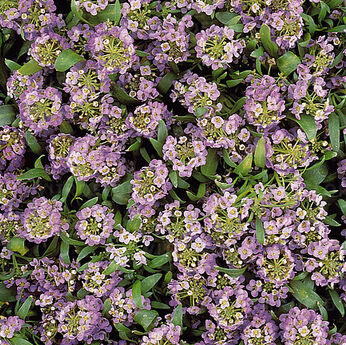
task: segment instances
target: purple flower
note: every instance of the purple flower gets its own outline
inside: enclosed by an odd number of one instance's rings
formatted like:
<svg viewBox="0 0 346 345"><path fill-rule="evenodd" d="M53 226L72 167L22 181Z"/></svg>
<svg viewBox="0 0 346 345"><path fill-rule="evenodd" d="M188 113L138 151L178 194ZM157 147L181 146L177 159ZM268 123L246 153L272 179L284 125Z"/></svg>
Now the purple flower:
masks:
<svg viewBox="0 0 346 345"><path fill-rule="evenodd" d="M26 151L26 145L23 131L19 129L12 127L8 126L4 126L0 131L0 171L8 170L8 172L12 172L19 168L23 167L24 161L24 155Z"/></svg>
<svg viewBox="0 0 346 345"><path fill-rule="evenodd" d="M61 217L62 203L56 200L50 200L44 197L36 198L30 203L29 203L24 211L22 220L24 228L20 234L20 236L31 242L38 244L47 241L47 239L58 234L62 231L66 231L69 227L69 224Z"/></svg>
<svg viewBox="0 0 346 345"><path fill-rule="evenodd" d="M70 148L67 160L67 164L72 174L80 180L88 181L91 179L95 178L97 182L104 186L109 185L114 187L117 182L126 173L125 159L121 158L120 149L120 143L113 141L112 133L102 132L97 136L93 136L88 134L83 137L78 137ZM104 144L101 146L101 140L104 140Z"/></svg>
<svg viewBox="0 0 346 345"><path fill-rule="evenodd" d="M69 152L70 148L72 145L75 139L72 135L66 134L60 133L60 134L49 137L51 138L46 142L49 144L47 148L49 153L48 159L51 163L50 170L51 173L55 179L59 179L61 175L65 174L65 173L69 172L69 168L67 164L67 159Z"/></svg>
<svg viewBox="0 0 346 345"><path fill-rule="evenodd" d="M173 162L173 170L178 171L180 177L190 177L192 174L194 168L204 165L206 161L207 151L201 140L191 139L186 136L182 136L178 138L178 139L172 136L168 136L162 150L163 150L163 156L164 160Z"/></svg>
<svg viewBox="0 0 346 345"><path fill-rule="evenodd" d="M132 197L135 202L141 204L141 205L152 206L157 200L161 199L167 195L172 186L170 182L168 182L168 170L162 161L153 159L150 163L148 167L144 167L139 171L135 172L134 177L131 181L133 191L132 193Z"/></svg>
<svg viewBox="0 0 346 345"><path fill-rule="evenodd" d="M105 10L108 5L109 1L107 0L76 0L75 3L76 6L78 10L84 10L92 15L96 16L100 11Z"/></svg>
<svg viewBox="0 0 346 345"><path fill-rule="evenodd" d="M0 210L5 211L6 213L10 211L14 208L18 208L21 203L27 198L31 195L35 195L40 188L40 187L32 185L30 183L19 181L17 179L17 175L10 173L5 173L4 175L0 175Z"/></svg>
<svg viewBox="0 0 346 345"><path fill-rule="evenodd" d="M234 59L240 57L240 53L241 53L245 44L243 41L235 40L234 37L234 31L226 27L221 27L213 25L206 30L203 30L196 35L197 44L195 48L198 58L201 58L202 62L207 66L211 66L214 71L220 68L226 69Z"/></svg>
<svg viewBox="0 0 346 345"><path fill-rule="evenodd" d="M243 325L246 321L246 319L251 310L252 302L248 295L246 291L242 289L230 289L226 287L223 292L222 297L214 304L210 304L208 308L210 315L214 318L217 323L217 325L226 330L235 330Z"/></svg>
<svg viewBox="0 0 346 345"><path fill-rule="evenodd" d="M95 34L92 35L89 42L89 48L93 57L98 63L103 72L107 74L119 73L124 74L131 66L135 58L135 48L133 44L133 39L125 28L117 26L113 26L110 30L105 22L95 27Z"/></svg>
<svg viewBox="0 0 346 345"><path fill-rule="evenodd" d="M36 135L43 135L49 129L54 129L60 125L64 119L65 115L64 107L62 105L62 93L55 88L51 87L48 87L44 89L34 89L25 91L21 96L19 105L20 113L19 115L24 125L28 127Z"/></svg>
<svg viewBox="0 0 346 345"><path fill-rule="evenodd" d="M67 49L71 47L70 45L64 37L52 31L50 31L35 39L35 40L28 52L38 64L43 67L47 67L54 70L54 65L56 60L62 51Z"/></svg>
<svg viewBox="0 0 346 345"><path fill-rule="evenodd" d="M113 232L114 219L114 214L109 211L108 207L96 204L90 208L87 207L76 213L78 220L76 224L76 228L78 236L83 240L90 246L101 244L105 244L105 241L111 236Z"/></svg>
<svg viewBox="0 0 346 345"><path fill-rule="evenodd" d="M246 117L249 123L254 125L260 129L265 129L267 130L280 121L284 117L285 101L282 96L280 88L275 82L275 79L267 75L259 79L255 79L251 76L247 77L247 81L251 81L251 85L246 88L246 95L247 99L244 106Z"/></svg>
<svg viewBox="0 0 346 345"><path fill-rule="evenodd" d="M166 105L162 103L155 101L156 102L149 101L148 103L137 107L134 112L129 114L126 120L128 127L132 129L136 132L136 135L140 135L147 138L154 137L156 136L159 122L161 120L166 120L167 124L171 123L172 114L168 110Z"/></svg>
<svg viewBox="0 0 346 345"><path fill-rule="evenodd" d="M322 320L322 316L312 310L306 309L301 310L297 307L295 307L290 310L288 314L284 314L280 315L280 335L283 342L288 345L293 345L298 344L304 341L308 341L312 343L316 343L320 345L324 345L327 344L328 328L328 322Z"/></svg>
<svg viewBox="0 0 346 345"><path fill-rule="evenodd" d="M18 316L12 316L6 317L4 316L0 318L0 336L1 338L10 339L14 337L15 333L15 332L19 332L24 325L25 321L20 319ZM10 344L5 341L4 340L4 344Z"/></svg>
<svg viewBox="0 0 346 345"><path fill-rule="evenodd" d="M103 307L103 304L101 300L91 295L88 295L83 299L73 302L64 302L57 314L58 332L62 334L64 338L62 344L66 345L71 343L71 341L76 344L76 341L90 343L94 340L103 340L108 332L112 329L108 320L102 316L101 312Z"/></svg>
<svg viewBox="0 0 346 345"><path fill-rule="evenodd" d="M163 343L164 341L168 342L173 345L179 345L180 343L180 339L181 327L179 326L175 326L171 323L167 323L169 324L164 324L159 327L153 329L149 332L147 336L143 336L141 342L142 345L159 345Z"/></svg>
<svg viewBox="0 0 346 345"><path fill-rule="evenodd" d="M18 101L21 95L28 89L41 89L43 85L43 75L42 70L36 73L31 76L26 76L15 70L12 76L8 79L7 84L7 94L11 97Z"/></svg>

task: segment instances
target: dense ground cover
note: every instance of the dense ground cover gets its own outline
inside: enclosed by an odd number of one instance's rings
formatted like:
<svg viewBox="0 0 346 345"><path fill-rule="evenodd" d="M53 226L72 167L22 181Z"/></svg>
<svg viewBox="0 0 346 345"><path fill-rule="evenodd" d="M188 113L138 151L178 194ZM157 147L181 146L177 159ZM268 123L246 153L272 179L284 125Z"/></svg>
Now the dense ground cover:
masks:
<svg viewBox="0 0 346 345"><path fill-rule="evenodd" d="M342 345L346 344L345 304L346 300L345 253L346 187L345 48L345 10L343 0L183 0L161 1L139 0L0 0L0 292L0 345L61 344L115 344Z"/></svg>

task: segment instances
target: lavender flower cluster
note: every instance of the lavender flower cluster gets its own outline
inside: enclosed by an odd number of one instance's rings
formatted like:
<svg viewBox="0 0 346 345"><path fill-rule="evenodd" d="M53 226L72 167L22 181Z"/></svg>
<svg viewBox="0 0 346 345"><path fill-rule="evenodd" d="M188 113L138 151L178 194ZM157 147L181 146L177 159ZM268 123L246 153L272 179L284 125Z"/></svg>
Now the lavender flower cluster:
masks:
<svg viewBox="0 0 346 345"><path fill-rule="evenodd" d="M1 0L0 8L0 345L135 345L346 345L346 204L345 197L346 175L345 58L345 8L341 0L218 0Z"/></svg>

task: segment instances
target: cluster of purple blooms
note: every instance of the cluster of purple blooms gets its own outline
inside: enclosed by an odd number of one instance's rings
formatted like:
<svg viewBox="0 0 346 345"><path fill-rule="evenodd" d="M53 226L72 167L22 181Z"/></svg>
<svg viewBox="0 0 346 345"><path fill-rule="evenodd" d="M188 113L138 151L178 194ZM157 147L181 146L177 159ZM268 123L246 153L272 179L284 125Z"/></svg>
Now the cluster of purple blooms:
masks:
<svg viewBox="0 0 346 345"><path fill-rule="evenodd" d="M299 0L63 0L1 0L0 21L6 66L13 72L4 85L8 95L0 96L0 344L99 345L346 345L345 325L334 313L344 315L346 304L346 230L338 230L346 221L346 204L338 190L346 186L344 95L344 45L341 1ZM13 37L24 46L16 57L10 42ZM58 13L68 3L71 13Z"/></svg>

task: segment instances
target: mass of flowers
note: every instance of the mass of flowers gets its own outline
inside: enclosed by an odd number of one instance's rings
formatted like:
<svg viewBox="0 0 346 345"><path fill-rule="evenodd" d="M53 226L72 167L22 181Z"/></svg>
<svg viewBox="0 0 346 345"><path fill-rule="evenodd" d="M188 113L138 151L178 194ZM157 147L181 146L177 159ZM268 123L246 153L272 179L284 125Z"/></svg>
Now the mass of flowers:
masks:
<svg viewBox="0 0 346 345"><path fill-rule="evenodd" d="M0 0L0 345L346 345L346 92L346 6L342 0Z"/></svg>

